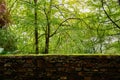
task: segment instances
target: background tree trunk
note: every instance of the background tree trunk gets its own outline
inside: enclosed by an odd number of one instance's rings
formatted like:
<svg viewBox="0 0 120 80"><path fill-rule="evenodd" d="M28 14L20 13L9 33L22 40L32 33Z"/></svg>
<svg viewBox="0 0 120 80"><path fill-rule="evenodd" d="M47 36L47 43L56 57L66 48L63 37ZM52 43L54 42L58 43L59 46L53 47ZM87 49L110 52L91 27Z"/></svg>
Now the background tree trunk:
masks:
<svg viewBox="0 0 120 80"><path fill-rule="evenodd" d="M34 0L34 4L35 2L34 7L34 19L35 23L34 21L35 31L35 53L38 54L39 52L39 48L38 43L39 45L38 36L38 30L37 17L37 0Z"/></svg>

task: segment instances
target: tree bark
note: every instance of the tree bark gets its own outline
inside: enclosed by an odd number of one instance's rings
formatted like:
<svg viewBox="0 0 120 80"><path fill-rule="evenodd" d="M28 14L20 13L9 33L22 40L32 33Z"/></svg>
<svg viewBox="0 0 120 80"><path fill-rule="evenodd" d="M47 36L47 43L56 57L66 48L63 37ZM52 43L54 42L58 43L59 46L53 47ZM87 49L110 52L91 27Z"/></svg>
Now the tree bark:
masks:
<svg viewBox="0 0 120 80"><path fill-rule="evenodd" d="M34 31L35 39L35 53L38 54L39 54L39 48L38 43L39 45L38 36L38 30L37 17L37 0L34 0L34 20L35 32Z"/></svg>
<svg viewBox="0 0 120 80"><path fill-rule="evenodd" d="M45 10L45 12L47 23L45 34L45 49L44 53L47 54L49 53L49 49L50 39L50 34L51 22L51 10L52 4L52 0L50 0L50 2L49 11L47 13Z"/></svg>

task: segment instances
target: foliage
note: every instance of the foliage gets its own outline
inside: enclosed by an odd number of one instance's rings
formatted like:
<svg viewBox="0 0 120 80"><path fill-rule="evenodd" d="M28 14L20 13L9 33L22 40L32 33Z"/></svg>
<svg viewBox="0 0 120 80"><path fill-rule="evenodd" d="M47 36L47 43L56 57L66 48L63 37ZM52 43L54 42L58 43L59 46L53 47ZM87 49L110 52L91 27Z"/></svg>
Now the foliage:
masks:
<svg viewBox="0 0 120 80"><path fill-rule="evenodd" d="M10 31L4 30L1 29L0 32L0 38L1 36L0 41L0 48L4 48L4 52L2 53L6 53L15 51L17 49L16 44L16 40L14 34L13 35Z"/></svg>
<svg viewBox="0 0 120 80"><path fill-rule="evenodd" d="M12 20L12 24L9 28L8 30L16 36L17 40L16 45L18 50L25 53L51 53L49 54L56 53L66 53L64 54L71 53L77 53L75 54L82 53L111 53L111 49L113 53L119 53L120 51L120 45L119 47L120 41L120 28L119 30L120 21L119 17L120 11L118 3L114 0L106 1L108 0L55 0L37 0L36 4L33 0L7 0L7 4L10 9L9 9L11 14ZM37 46L38 52L35 51ZM39 41L36 43L37 39Z"/></svg>

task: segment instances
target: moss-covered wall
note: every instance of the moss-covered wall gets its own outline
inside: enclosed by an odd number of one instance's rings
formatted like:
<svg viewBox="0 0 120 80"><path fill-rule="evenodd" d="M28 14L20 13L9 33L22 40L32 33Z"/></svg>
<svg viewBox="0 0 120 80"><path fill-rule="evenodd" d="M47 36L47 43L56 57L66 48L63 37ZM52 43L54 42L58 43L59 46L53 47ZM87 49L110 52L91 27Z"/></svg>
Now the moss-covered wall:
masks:
<svg viewBox="0 0 120 80"><path fill-rule="evenodd" d="M6 57L8 56L0 56L0 80L120 80L120 57L118 56L12 56Z"/></svg>

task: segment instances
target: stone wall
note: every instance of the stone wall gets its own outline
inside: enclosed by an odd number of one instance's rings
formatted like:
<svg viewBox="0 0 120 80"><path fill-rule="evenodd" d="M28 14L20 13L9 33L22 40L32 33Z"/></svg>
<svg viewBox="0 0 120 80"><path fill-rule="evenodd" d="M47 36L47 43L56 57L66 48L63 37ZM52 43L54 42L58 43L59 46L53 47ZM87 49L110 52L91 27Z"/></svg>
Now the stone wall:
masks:
<svg viewBox="0 0 120 80"><path fill-rule="evenodd" d="M59 56L61 55L57 56L53 55L55 56L8 56L10 57L4 56L0 56L0 80L120 80L120 57L118 56Z"/></svg>

